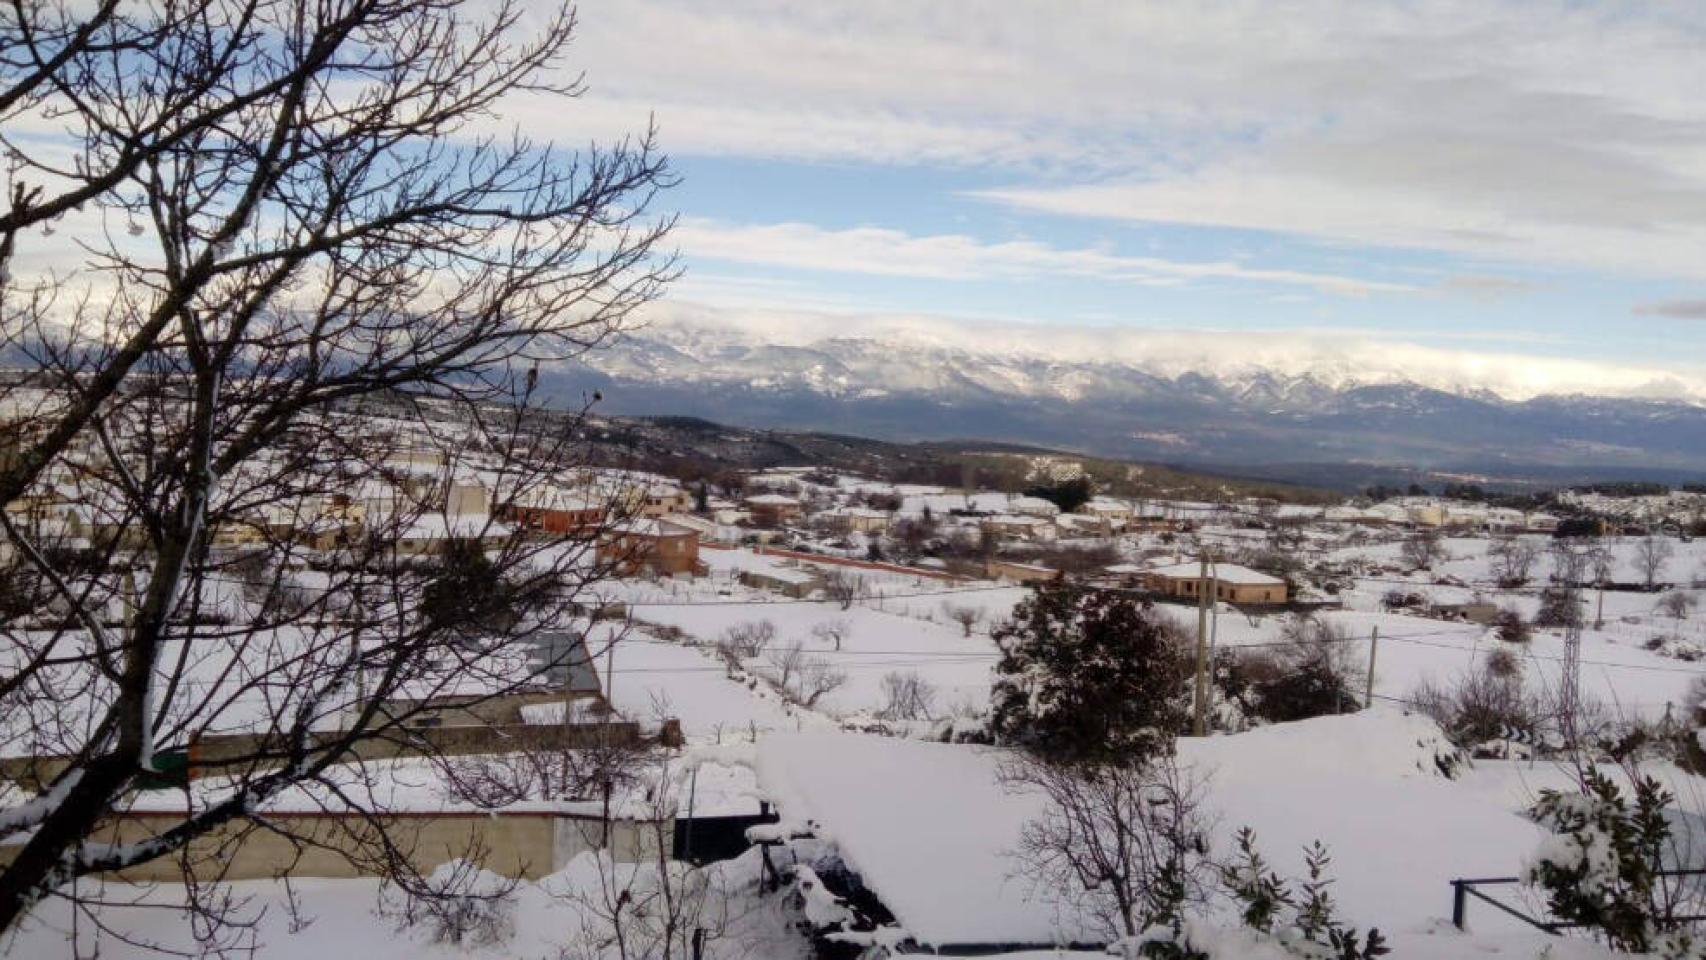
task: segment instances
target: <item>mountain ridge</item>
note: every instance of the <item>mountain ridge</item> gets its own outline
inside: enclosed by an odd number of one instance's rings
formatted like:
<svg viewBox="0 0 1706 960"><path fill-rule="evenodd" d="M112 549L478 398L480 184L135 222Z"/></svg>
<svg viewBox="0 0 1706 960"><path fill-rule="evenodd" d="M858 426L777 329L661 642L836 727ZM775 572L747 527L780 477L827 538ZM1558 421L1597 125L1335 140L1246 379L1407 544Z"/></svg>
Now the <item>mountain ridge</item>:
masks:
<svg viewBox="0 0 1706 960"><path fill-rule="evenodd" d="M1410 380L1263 369L1164 371L1121 357L1073 360L1017 351L977 350L916 337L833 335L791 343L769 342L746 332L668 325L627 333L616 342L552 373L558 389L601 391L611 413L645 415L684 413L745 426L837 431L908 442L972 436L1129 459L1174 461L1242 468L1267 463L1369 463L1514 474L1597 467L1625 470L1631 466L1706 476L1706 406L1686 400L1597 396L1577 391L1511 399L1486 388L1449 389Z"/></svg>

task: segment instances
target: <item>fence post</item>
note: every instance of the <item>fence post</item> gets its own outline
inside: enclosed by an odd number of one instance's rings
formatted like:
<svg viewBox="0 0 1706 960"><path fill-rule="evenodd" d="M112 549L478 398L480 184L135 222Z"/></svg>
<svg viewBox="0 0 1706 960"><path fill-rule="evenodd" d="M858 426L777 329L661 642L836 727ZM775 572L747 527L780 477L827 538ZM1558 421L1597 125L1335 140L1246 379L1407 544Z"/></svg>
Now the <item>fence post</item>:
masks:
<svg viewBox="0 0 1706 960"><path fill-rule="evenodd" d="M1373 688L1375 676L1375 665L1378 643L1379 630L1377 625L1372 628L1371 637L1371 642L1368 665L1364 707L1366 709L1372 706L1373 698Z"/></svg>
<svg viewBox="0 0 1706 960"><path fill-rule="evenodd" d="M1453 892L1452 924L1461 931L1465 929L1465 917L1467 901L1465 883L1461 880L1451 880Z"/></svg>

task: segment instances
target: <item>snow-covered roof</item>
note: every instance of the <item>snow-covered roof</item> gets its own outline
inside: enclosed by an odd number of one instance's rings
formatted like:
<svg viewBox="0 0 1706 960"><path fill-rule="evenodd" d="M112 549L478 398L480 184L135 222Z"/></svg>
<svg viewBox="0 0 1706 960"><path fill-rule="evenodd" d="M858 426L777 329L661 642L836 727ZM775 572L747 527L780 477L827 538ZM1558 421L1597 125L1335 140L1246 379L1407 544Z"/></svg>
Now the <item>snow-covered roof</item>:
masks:
<svg viewBox="0 0 1706 960"><path fill-rule="evenodd" d="M866 507L847 506L836 508L827 512L829 515L869 519L887 519L891 516L889 512Z"/></svg>
<svg viewBox="0 0 1706 960"><path fill-rule="evenodd" d="M818 821L843 857L913 937L929 947L982 944L1031 945L1094 941L1100 938L1017 875L1008 852L1016 847L1025 823L1042 812L1039 797L1005 791L997 775L1002 752L983 748L883 737L833 733L773 735L758 743L759 785L788 819Z"/></svg>
<svg viewBox="0 0 1706 960"><path fill-rule="evenodd" d="M654 519L637 519L611 525L606 529L612 534L652 537L671 537L697 533L698 531L685 525Z"/></svg>
<svg viewBox="0 0 1706 960"><path fill-rule="evenodd" d="M1275 586L1283 584L1283 580L1240 565L1221 562L1210 565L1211 576L1219 582L1237 585L1260 586ZM1199 562L1188 561L1151 568L1146 572L1160 576L1179 579L1194 579L1202 576Z"/></svg>
<svg viewBox="0 0 1706 960"><path fill-rule="evenodd" d="M778 494L761 494L746 498L745 502L749 504L782 506L791 505L799 505L800 501L796 498Z"/></svg>
<svg viewBox="0 0 1706 960"><path fill-rule="evenodd" d="M819 576L814 572L799 568L782 566L778 565L767 569L759 569L744 571L749 575L782 583L802 585L812 583L818 580Z"/></svg>
<svg viewBox="0 0 1706 960"><path fill-rule="evenodd" d="M1006 514L998 514L983 519L985 523L1015 526L1038 527L1047 525L1051 522L1037 517Z"/></svg>

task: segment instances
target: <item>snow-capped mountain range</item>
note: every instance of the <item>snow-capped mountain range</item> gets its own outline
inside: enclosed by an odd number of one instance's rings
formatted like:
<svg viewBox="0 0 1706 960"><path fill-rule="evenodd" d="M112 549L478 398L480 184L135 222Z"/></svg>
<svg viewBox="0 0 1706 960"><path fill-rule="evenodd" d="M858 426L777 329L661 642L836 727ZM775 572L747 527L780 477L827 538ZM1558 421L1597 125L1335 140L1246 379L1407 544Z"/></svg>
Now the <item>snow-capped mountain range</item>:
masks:
<svg viewBox="0 0 1706 960"><path fill-rule="evenodd" d="M1694 400L1696 385L1637 372L1618 386L1633 397L1546 391L1546 385L1567 381L1568 370L1505 368L1481 376L1473 363L1439 364L1411 349L1372 355L1367 347L1249 341L1249 349L1214 341L1217 335L990 329L969 338L920 327L766 330L674 320L631 332L562 374L558 388L599 389L612 413L687 414L750 426L838 431L887 439L975 439L1030 443L1110 456L1243 466L1282 463L1381 462L1521 473L1531 468L1603 467L1630 470L1706 472L1706 407ZM1400 361L1424 372L1410 378L1393 365Z"/></svg>

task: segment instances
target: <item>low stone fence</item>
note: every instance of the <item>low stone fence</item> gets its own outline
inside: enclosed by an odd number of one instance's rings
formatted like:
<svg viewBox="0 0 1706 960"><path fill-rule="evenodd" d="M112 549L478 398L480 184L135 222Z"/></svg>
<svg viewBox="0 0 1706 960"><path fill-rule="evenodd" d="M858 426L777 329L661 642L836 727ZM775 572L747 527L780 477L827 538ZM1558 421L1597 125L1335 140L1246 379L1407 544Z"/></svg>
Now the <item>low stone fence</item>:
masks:
<svg viewBox="0 0 1706 960"><path fill-rule="evenodd" d="M822 554L809 553L760 545L751 548L756 555L779 557L818 564L919 577L953 583L965 582L968 578L942 571L873 561L868 561ZM745 549L739 546L704 543L700 547L721 550Z"/></svg>

